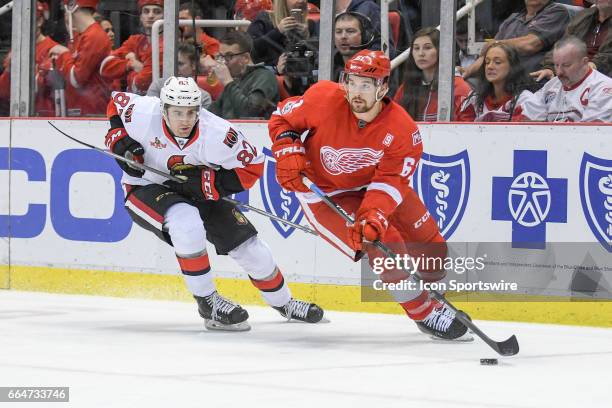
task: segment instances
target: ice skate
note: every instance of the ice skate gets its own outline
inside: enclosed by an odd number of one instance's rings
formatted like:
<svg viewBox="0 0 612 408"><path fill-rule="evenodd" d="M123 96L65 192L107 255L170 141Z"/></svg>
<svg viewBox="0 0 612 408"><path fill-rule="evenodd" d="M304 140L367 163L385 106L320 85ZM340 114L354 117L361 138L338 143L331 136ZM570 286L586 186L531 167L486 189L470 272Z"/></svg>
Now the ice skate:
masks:
<svg viewBox="0 0 612 408"><path fill-rule="evenodd" d="M272 307L276 310L284 317L288 320L294 320L311 323L317 323L323 318L324 310L315 304L295 299L292 298L286 305L278 307Z"/></svg>
<svg viewBox="0 0 612 408"><path fill-rule="evenodd" d="M467 327L456 318L456 313L446 305L433 300L437 304L427 317L421 321L415 321L420 331L428 335L432 338L438 340L461 341L473 341L473 336L468 332Z"/></svg>
<svg viewBox="0 0 612 408"><path fill-rule="evenodd" d="M200 315L205 321L205 327L210 330L239 331L249 331L251 328L247 320L249 316L247 311L238 305L220 295L216 291L209 295L204 297L194 296L198 304L198 310Z"/></svg>

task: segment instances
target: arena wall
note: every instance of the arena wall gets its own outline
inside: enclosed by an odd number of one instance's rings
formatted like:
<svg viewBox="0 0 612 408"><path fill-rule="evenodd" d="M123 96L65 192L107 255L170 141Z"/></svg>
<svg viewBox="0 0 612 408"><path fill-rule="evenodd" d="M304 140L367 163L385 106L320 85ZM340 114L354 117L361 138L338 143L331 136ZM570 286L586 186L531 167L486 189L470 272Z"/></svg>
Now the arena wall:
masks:
<svg viewBox="0 0 612 408"><path fill-rule="evenodd" d="M535 290L526 301L490 301L457 299L458 304L475 318L591 325L612 327L612 304L609 297L612 276L612 126L525 124L469 124L424 124L420 126L425 154L413 182L449 242L467 246L475 254L491 243L508 243L521 258L539 262L544 258L542 250L559 243L587 245L578 259L558 249L553 263L577 265L581 279L596 281L590 298L574 288L577 269L546 271L533 269L519 278L528 280ZM121 172L114 160L70 141L41 119L0 119L0 288L7 289L129 297L189 300L189 295L181 280L172 248L132 223L122 206ZM362 302L359 284L362 265L345 258L319 238L291 228L286 228L259 215L245 212L269 244L295 295L315 301L332 310L401 313L392 302ZM236 122L236 126L268 154L264 177L249 191L235 196L239 200L306 225L294 195L282 191L275 182L265 122ZM262 303L258 294L232 260L212 253L211 261L221 292L245 304ZM70 135L101 147L108 124L102 120L57 120L53 122ZM515 248L524 240L541 243L534 248ZM522 194L536 188L540 195Z"/></svg>

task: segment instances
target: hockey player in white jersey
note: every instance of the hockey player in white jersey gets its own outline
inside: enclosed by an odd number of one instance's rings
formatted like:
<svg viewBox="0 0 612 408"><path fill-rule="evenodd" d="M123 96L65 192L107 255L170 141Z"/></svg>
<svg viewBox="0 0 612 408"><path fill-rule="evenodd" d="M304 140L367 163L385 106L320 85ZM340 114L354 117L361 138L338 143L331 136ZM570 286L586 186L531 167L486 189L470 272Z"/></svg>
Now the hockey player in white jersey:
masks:
<svg viewBox="0 0 612 408"><path fill-rule="evenodd" d="M553 78L538 91L521 104L523 116L529 120L555 122L612 122L612 79L590 67L586 44L577 37L569 36L560 40L555 44L553 52L553 59L557 76Z"/></svg>
<svg viewBox="0 0 612 408"><path fill-rule="evenodd" d="M216 292L206 246L206 239L213 244L218 254L229 255L247 272L254 286L260 290L264 300L286 318L315 323L321 320L324 312L317 305L294 299L268 247L257 235L256 229L234 205L220 198L250 188L263 173L264 155L227 121L220 118L200 107L201 92L192 78L171 77L165 81L159 98L114 91L107 113L111 126L105 141L107 147L115 153L155 168L188 179L185 183L170 182L162 176L136 169L119 160L118 163L124 171L123 182L126 192L126 208L135 222L173 246L181 270L187 286L197 302L199 311L209 329L248 330L248 313L240 306Z"/></svg>

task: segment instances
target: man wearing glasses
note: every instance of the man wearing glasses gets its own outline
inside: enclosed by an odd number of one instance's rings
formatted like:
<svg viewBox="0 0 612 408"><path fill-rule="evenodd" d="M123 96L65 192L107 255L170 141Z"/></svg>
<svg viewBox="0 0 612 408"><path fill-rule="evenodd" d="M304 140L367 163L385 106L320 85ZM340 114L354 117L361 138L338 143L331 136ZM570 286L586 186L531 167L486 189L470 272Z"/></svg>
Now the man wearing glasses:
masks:
<svg viewBox="0 0 612 408"><path fill-rule="evenodd" d="M215 59L209 56L203 59L203 64L209 75L213 75L223 84L224 89L221 95L211 106L209 110L215 114L226 119L268 119L279 100L279 91L277 82L273 72L264 67L263 63L254 64L251 56L252 40L248 34L237 31L231 31L220 40L220 51Z"/></svg>

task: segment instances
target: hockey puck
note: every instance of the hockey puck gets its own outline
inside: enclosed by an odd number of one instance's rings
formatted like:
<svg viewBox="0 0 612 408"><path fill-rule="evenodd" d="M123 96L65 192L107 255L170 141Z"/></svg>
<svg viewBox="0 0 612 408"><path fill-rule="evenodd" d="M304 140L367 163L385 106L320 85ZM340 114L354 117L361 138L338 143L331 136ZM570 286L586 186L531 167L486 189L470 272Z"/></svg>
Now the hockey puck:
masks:
<svg viewBox="0 0 612 408"><path fill-rule="evenodd" d="M498 360L493 358L491 359L486 358L482 358L481 360L480 358L480 364L483 365L496 365L498 364Z"/></svg>

